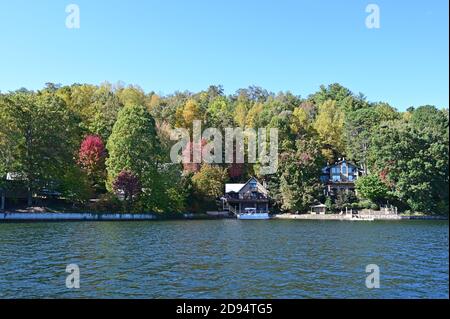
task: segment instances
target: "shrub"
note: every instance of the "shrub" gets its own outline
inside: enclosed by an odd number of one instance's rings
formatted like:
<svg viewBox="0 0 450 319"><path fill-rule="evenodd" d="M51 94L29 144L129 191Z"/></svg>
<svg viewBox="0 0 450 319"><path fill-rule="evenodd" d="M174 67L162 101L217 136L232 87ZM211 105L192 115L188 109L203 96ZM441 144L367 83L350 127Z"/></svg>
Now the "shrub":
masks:
<svg viewBox="0 0 450 319"><path fill-rule="evenodd" d="M359 205L361 209L370 209L372 207L373 203L369 200L363 200L358 203L358 205Z"/></svg>
<svg viewBox="0 0 450 319"><path fill-rule="evenodd" d="M373 202L381 202L387 198L389 190L386 184L380 179L378 175L370 175L359 178L356 182L356 187L361 198L367 199Z"/></svg>

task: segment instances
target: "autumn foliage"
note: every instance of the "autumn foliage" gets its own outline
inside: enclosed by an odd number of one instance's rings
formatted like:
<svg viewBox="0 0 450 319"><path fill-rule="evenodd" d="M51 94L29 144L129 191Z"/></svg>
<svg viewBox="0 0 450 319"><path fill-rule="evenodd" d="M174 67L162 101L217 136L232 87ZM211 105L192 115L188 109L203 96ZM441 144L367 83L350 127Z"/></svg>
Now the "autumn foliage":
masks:
<svg viewBox="0 0 450 319"><path fill-rule="evenodd" d="M81 144L78 154L78 163L80 167L84 170L90 180L91 185L100 192L104 192L105 188L103 181L105 177L105 164L106 152L104 144L102 140L99 136L95 135L89 135L84 138Z"/></svg>
<svg viewBox="0 0 450 319"><path fill-rule="evenodd" d="M88 135L82 142L80 148L78 156L79 160L78 161L81 167L87 171L89 175L90 175L103 168L104 164L104 160L106 156L105 146L102 140L99 136L93 135Z"/></svg>
<svg viewBox="0 0 450 319"><path fill-rule="evenodd" d="M129 212L133 205L133 203L137 196L141 193L142 187L138 177L131 172L126 170L122 170L117 176L113 183L113 188L116 193L124 198L126 205L126 211Z"/></svg>

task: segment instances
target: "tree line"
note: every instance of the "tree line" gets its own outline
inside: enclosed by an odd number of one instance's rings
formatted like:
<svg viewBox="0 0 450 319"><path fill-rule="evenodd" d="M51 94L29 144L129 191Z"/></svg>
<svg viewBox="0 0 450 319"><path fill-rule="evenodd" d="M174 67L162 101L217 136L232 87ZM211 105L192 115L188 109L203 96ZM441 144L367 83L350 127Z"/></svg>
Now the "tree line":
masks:
<svg viewBox="0 0 450 319"><path fill-rule="evenodd" d="M28 193L28 204L32 205L34 199L46 195L50 189L56 191L60 197L79 208L101 211L199 212L216 208L216 199L222 195L225 182L241 182L254 175L267 183L274 210L285 212L306 212L311 204L322 202L336 211L345 207L371 207L390 202L405 211L448 214L449 208L449 149L448 110L429 105L411 107L401 113L386 102L370 102L361 94L355 94L339 84L321 86L319 90L304 98L288 92L273 93L256 86L237 90L234 94L226 95L221 86L212 86L200 92L177 92L167 95L160 95L154 92L146 93L139 86L105 83L100 85L78 84L64 86L48 83L42 90L34 91L24 89L0 94L0 188L10 187L5 177L12 171ZM202 120L202 127L214 127L223 130L227 127L258 128L277 128L279 132L279 164L277 172L271 175L260 175L258 164L173 164L170 160L170 148L175 142L170 139L170 131L177 126L191 130L193 120ZM331 198L325 196L320 182L321 168L343 157L353 162L365 172L357 182L358 194L338 194Z"/></svg>

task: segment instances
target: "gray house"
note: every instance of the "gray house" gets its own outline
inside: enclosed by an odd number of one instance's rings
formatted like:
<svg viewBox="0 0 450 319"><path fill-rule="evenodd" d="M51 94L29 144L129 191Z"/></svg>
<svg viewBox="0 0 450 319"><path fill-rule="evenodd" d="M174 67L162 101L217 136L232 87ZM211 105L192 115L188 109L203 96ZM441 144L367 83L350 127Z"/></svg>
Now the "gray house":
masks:
<svg viewBox="0 0 450 319"><path fill-rule="evenodd" d="M321 181L324 186L324 191L325 195L333 196L337 195L340 191L347 191L355 192L355 181L362 175L363 171L359 168L354 163L350 162L344 158L331 165L328 165L322 169Z"/></svg>
<svg viewBox="0 0 450 319"><path fill-rule="evenodd" d="M234 214L244 213L246 208L256 208L257 212L269 213L269 200L267 188L259 182L256 178L252 177L245 183L237 183L225 184L225 195L221 198L222 202L222 208L224 211L228 211Z"/></svg>

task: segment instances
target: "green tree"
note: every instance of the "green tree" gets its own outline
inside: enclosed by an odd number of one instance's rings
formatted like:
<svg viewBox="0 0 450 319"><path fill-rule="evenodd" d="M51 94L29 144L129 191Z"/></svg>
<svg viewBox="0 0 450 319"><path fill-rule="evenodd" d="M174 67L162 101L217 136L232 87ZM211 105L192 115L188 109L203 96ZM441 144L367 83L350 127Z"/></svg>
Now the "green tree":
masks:
<svg viewBox="0 0 450 319"><path fill-rule="evenodd" d="M402 120L381 127L372 138L372 147L370 153L370 160L373 171L380 174L381 178L392 188L396 197L402 202L408 205L413 211L417 211L430 213L435 212L449 213L444 210L448 207L449 173L448 158L449 154L448 125L448 115L432 107L427 106L413 110L409 122Z"/></svg>
<svg viewBox="0 0 450 319"><path fill-rule="evenodd" d="M373 174L366 176L360 177L356 182L356 187L358 194L358 196L364 199L367 199L377 204L381 204L388 199L389 189L385 183L380 179L378 175Z"/></svg>
<svg viewBox="0 0 450 319"><path fill-rule="evenodd" d="M210 127L220 128L233 127L234 125L233 116L232 112L231 105L226 97L222 96L218 96L211 101L208 106L207 115L207 121Z"/></svg>
<svg viewBox="0 0 450 319"><path fill-rule="evenodd" d="M338 83L334 83L327 86L321 85L320 90L309 97L308 100L313 101L314 104L319 106L329 100L335 101L338 108L343 111L347 111L358 110L356 109L367 107L367 103L364 96L361 93L356 97L349 89L344 87Z"/></svg>
<svg viewBox="0 0 450 319"><path fill-rule="evenodd" d="M50 183L54 185L62 182L66 169L75 166L74 158L78 133L72 115L68 110L64 101L52 92L45 91L37 93L26 91L18 91L0 97L0 134L3 138L8 151L1 156L5 156L6 170L17 174L25 181L28 191L28 206L32 205L32 196Z"/></svg>
<svg viewBox="0 0 450 319"><path fill-rule="evenodd" d="M279 167L276 175L271 177L271 181L269 188L274 199L281 210L293 212L295 211L306 212L320 195L321 191L321 187L319 177L324 160L320 152L317 142L304 140L297 141L295 150L286 151L280 155Z"/></svg>
<svg viewBox="0 0 450 319"><path fill-rule="evenodd" d="M192 178L193 183L194 187L198 194L200 194L211 200L223 195L224 189L224 183L227 181L228 177L226 169L223 169L217 166L213 166L206 164L204 164L198 173L194 174Z"/></svg>
<svg viewBox="0 0 450 319"><path fill-rule="evenodd" d="M112 92L110 87L106 86L101 86L96 90L91 104L84 120L84 125L89 133L101 136L104 141L108 140L117 117L118 113L123 106L118 97Z"/></svg>
<svg viewBox="0 0 450 319"><path fill-rule="evenodd" d="M368 155L371 144L371 139L375 131L386 122L398 119L399 115L395 109L384 103L380 103L373 106L368 107L346 112L345 117L345 130L346 150L345 152L349 159L353 160L361 165L366 174L368 173Z"/></svg>
<svg viewBox="0 0 450 319"><path fill-rule="evenodd" d="M159 209L157 204L158 200L157 196L160 191L158 168L160 153L160 145L158 137L156 133L155 122L144 106L138 105L129 105L121 109L118 115L118 119L113 128L112 133L107 143L107 149L109 153L109 157L106 162L108 176L107 187L109 191L113 190L113 183L121 171L128 171L135 175L142 185L143 191L140 197L143 201L146 209Z"/></svg>
<svg viewBox="0 0 450 319"><path fill-rule="evenodd" d="M119 85L119 87L116 91L116 94L122 105L126 106L141 105L146 107L150 103L149 102L143 90L138 86L134 85L130 85L126 87Z"/></svg>
<svg viewBox="0 0 450 319"><path fill-rule="evenodd" d="M58 177L60 179L60 183L58 189L61 193L63 198L77 205L82 207L87 204L89 199L94 195L94 191L88 177L85 172L76 166L68 166L62 175Z"/></svg>
<svg viewBox="0 0 450 319"><path fill-rule="evenodd" d="M161 192L159 206L163 212L178 213L186 211L187 205L187 200L192 190L190 182L182 173L181 166L178 164L163 165L165 166L160 170L160 188L164 192Z"/></svg>

